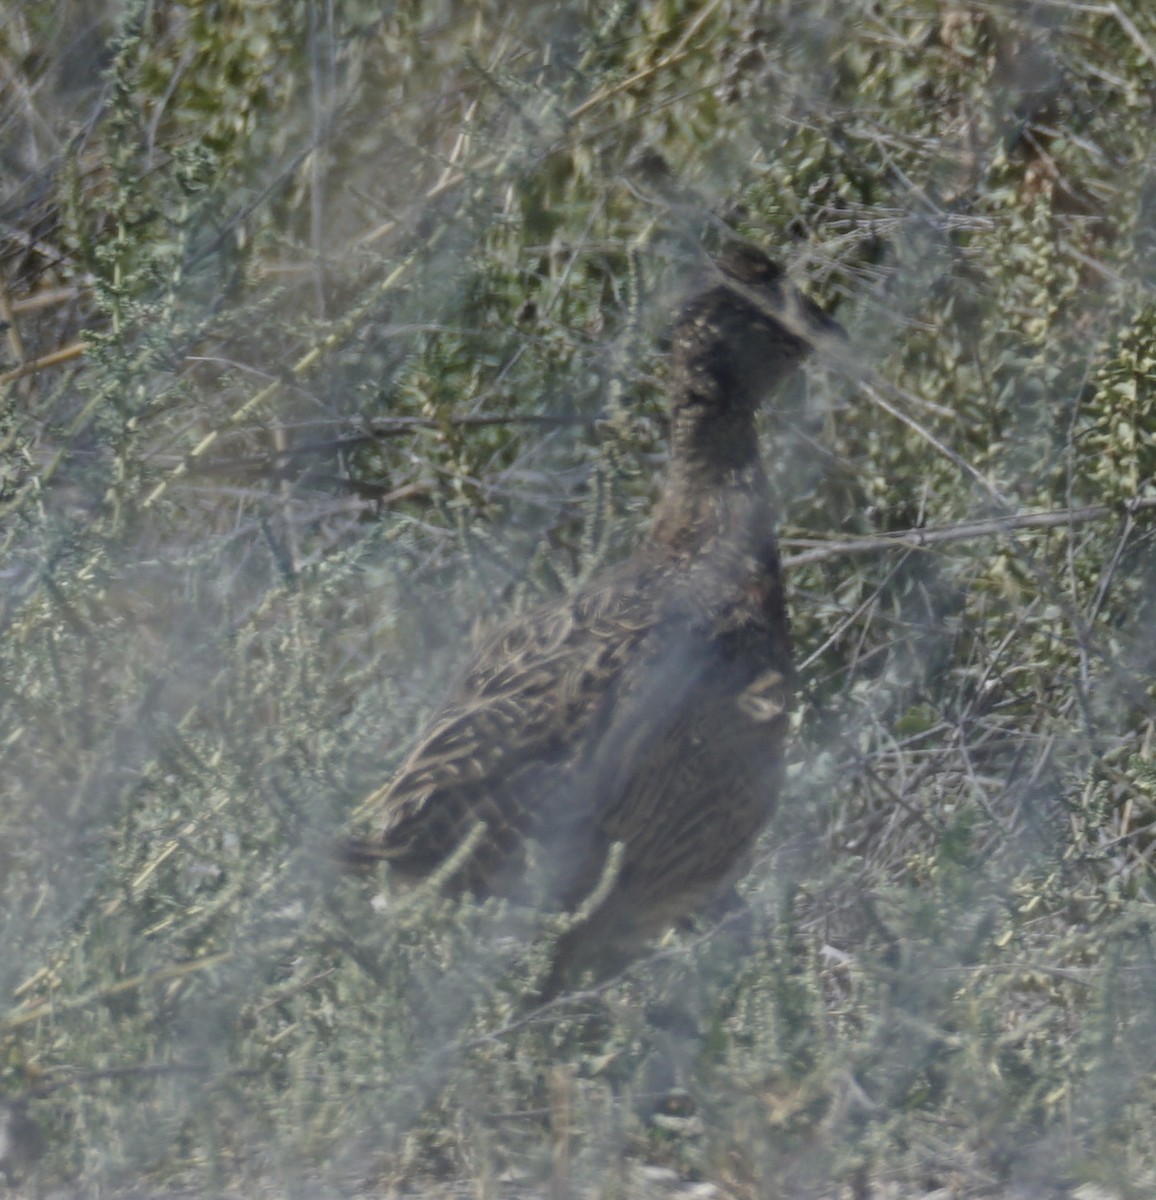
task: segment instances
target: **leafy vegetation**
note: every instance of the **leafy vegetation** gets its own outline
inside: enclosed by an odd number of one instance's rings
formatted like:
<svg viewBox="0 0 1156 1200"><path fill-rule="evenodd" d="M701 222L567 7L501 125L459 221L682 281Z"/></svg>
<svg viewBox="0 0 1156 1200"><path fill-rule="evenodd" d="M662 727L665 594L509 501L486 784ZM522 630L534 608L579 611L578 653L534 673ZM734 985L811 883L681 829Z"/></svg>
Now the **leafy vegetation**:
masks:
<svg viewBox="0 0 1156 1200"><path fill-rule="evenodd" d="M1156 381L1156 24L1145 2L994 4L948 0L472 4L291 0L279 5L6 0L0 25L0 295L5 339L0 371L0 1095L45 1132L44 1158L0 1152L15 1190L520 1196L942 1197L1148 1197L1156 1184L1156 964L1153 947ZM564 589L627 552L644 533L664 455L662 336L678 296L727 226L773 248L851 331L846 360L816 363L766 417L764 452L776 478L804 693L789 795L744 886L745 911L674 935L614 985L532 1012L524 999L557 925L548 918L335 876L328 850L396 760L463 653L474 625Z"/></svg>

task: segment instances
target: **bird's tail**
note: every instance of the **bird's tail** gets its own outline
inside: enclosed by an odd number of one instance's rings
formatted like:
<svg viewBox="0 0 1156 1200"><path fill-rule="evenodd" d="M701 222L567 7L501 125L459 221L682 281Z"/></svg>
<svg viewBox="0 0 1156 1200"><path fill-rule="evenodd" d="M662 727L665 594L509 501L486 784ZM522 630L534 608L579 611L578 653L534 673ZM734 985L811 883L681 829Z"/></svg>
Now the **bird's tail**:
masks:
<svg viewBox="0 0 1156 1200"><path fill-rule="evenodd" d="M390 858L390 854L383 843L369 837L347 837L340 840L333 848L333 857L342 870L351 873L366 873L374 868L377 864Z"/></svg>

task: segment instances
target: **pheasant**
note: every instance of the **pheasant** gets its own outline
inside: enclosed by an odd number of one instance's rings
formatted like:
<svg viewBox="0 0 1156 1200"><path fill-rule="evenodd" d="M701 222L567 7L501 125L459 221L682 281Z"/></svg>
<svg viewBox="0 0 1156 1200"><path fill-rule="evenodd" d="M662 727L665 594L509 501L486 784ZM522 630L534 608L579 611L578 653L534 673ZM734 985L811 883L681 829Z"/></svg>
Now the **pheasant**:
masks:
<svg viewBox="0 0 1156 1200"><path fill-rule="evenodd" d="M573 593L511 619L483 641L391 781L365 803L380 819L375 832L345 845L344 860L355 868L385 859L397 880L420 880L441 869L447 887L483 895L518 893L531 841L556 905L572 915L542 994L554 995L591 968L598 978L620 968L650 938L727 892L749 867L755 840L776 807L796 680L770 491L759 452L754 418L762 402L818 342L843 336L836 322L787 283L780 268L761 251L742 244L723 253L675 319L671 353L669 472L650 532L634 555Z"/></svg>

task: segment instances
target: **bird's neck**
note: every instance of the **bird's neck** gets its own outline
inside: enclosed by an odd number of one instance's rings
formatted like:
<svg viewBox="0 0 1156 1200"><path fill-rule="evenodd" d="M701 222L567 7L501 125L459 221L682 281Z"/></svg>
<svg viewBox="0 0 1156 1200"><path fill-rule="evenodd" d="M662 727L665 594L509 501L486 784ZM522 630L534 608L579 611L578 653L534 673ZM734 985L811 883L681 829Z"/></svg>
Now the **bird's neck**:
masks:
<svg viewBox="0 0 1156 1200"><path fill-rule="evenodd" d="M705 487L722 484L736 471L758 460L758 446L752 406L724 406L712 403L706 395L690 394L680 397L672 410L670 439L672 468L698 481Z"/></svg>
<svg viewBox="0 0 1156 1200"><path fill-rule="evenodd" d="M676 404L672 414L670 467L662 500L652 529L652 538L663 546L683 552L701 548L721 537L741 542L762 537L772 521L773 515L768 481L760 459L753 415L748 408L721 409L712 405L695 403L692 398Z"/></svg>

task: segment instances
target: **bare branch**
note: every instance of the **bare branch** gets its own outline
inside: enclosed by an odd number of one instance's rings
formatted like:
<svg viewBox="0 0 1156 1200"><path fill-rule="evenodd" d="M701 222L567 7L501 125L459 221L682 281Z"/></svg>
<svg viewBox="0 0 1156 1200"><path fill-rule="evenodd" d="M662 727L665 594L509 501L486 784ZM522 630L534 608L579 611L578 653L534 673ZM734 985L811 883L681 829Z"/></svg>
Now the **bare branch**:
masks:
<svg viewBox="0 0 1156 1200"><path fill-rule="evenodd" d="M794 568L841 557L885 552L896 549L921 550L937 545L1005 534L1016 530L1064 528L1119 515L1132 516L1139 512L1156 510L1156 496L1134 498L1119 505L1094 505L967 522L949 526L905 530L855 539L835 540L796 538L782 538L784 546L810 548L784 558L784 567Z"/></svg>

